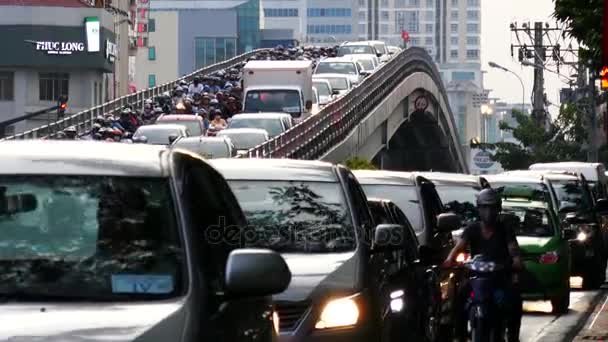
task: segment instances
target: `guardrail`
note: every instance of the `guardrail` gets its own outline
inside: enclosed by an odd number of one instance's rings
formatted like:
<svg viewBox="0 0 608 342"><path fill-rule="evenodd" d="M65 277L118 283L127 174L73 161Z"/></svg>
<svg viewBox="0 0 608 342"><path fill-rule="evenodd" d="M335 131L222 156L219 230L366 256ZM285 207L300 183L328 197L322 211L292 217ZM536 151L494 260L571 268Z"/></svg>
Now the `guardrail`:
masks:
<svg viewBox="0 0 608 342"><path fill-rule="evenodd" d="M316 115L312 116L280 135L250 150L245 157L254 158L267 158L318 159L331 148L345 139L355 126L395 88L399 84L409 75L414 72L423 71L429 74L440 87L445 97L444 102L448 103L442 81L433 61L423 48L410 48L401 52L363 81L343 97L329 104ZM421 63L422 59L427 63Z"/></svg>
<svg viewBox="0 0 608 342"><path fill-rule="evenodd" d="M180 81L184 80L190 82L194 76L211 74L216 71L231 67L231 66L244 61L257 53L267 49L258 49L219 63L199 69L174 81L150 88L117 98L113 100L46 125L1 139L0 140L35 139L39 138L52 137L58 132L68 127L73 126L77 128L79 134L83 134L89 131L93 127L94 119L98 116L108 114L118 114L126 105L139 106L143 108L144 102L147 99L153 98L173 89Z"/></svg>

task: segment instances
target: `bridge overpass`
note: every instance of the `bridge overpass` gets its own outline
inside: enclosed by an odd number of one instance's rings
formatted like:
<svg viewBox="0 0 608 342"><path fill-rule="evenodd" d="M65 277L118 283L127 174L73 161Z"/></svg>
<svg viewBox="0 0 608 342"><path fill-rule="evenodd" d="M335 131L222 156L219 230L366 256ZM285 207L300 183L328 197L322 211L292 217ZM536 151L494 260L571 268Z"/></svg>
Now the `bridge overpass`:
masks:
<svg viewBox="0 0 608 342"><path fill-rule="evenodd" d="M334 162L343 162L351 157L357 156L372 160L383 169L398 170L431 170L469 173L467 163L459 143L458 134L448 101L447 94L438 71L430 56L421 48L409 48L396 55L391 61L383 65L346 95L324 107L320 113L305 120L286 132L250 150L248 156L254 158L276 158L317 159ZM181 80L189 81L196 75L206 75L244 61L256 53L255 51L196 71L172 82L122 97L47 125L3 139L6 140L50 137L69 126L76 126L80 133L91 129L95 117L108 113L116 114L127 104L143 107L144 101L170 90Z"/></svg>

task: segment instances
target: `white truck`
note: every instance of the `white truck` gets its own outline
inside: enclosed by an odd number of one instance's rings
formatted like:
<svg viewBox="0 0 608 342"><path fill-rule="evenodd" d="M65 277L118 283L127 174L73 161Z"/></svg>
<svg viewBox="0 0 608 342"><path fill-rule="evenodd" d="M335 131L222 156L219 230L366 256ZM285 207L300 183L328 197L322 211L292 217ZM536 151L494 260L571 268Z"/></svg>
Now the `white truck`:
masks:
<svg viewBox="0 0 608 342"><path fill-rule="evenodd" d="M313 106L313 94L312 83L313 65L312 61L248 61L243 70L242 86L243 90L243 113L272 112L282 112L290 114L298 122L317 111Z"/></svg>

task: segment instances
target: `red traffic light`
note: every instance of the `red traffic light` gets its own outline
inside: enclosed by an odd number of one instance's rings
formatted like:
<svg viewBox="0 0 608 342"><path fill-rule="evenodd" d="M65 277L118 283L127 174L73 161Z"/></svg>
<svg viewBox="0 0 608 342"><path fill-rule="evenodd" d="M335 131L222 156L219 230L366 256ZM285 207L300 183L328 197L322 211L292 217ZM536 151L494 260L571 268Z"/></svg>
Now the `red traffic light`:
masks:
<svg viewBox="0 0 608 342"><path fill-rule="evenodd" d="M62 110L66 110L67 108L67 103L61 103L60 105L60 109Z"/></svg>
<svg viewBox="0 0 608 342"><path fill-rule="evenodd" d="M608 66L604 66L601 70L600 72L601 80L601 89L603 90L607 90L608 88Z"/></svg>

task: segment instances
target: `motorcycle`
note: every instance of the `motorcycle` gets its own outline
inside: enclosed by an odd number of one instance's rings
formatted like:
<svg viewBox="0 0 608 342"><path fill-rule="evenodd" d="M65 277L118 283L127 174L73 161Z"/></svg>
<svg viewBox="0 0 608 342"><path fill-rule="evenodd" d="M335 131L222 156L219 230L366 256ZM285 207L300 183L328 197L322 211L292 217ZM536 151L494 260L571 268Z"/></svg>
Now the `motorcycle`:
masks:
<svg viewBox="0 0 608 342"><path fill-rule="evenodd" d="M477 255L472 259L464 263L463 267L469 271L469 282L471 291L465 307L470 326L470 335L472 342L505 342L506 325L505 304L506 306L505 292L503 288L505 280L504 276L504 266L491 261L487 261L483 255Z"/></svg>

